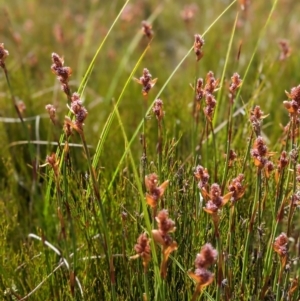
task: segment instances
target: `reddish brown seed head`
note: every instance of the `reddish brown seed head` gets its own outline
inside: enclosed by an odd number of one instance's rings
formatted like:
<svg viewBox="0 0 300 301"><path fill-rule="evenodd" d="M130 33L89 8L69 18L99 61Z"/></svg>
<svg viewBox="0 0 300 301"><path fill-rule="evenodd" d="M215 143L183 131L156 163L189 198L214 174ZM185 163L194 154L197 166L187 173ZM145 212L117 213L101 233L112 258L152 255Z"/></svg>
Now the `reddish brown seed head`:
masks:
<svg viewBox="0 0 300 301"><path fill-rule="evenodd" d="M280 257L286 256L286 255L288 251L288 246L287 248L288 243L288 239L287 235L283 232L276 238L273 244L274 251L278 253Z"/></svg>

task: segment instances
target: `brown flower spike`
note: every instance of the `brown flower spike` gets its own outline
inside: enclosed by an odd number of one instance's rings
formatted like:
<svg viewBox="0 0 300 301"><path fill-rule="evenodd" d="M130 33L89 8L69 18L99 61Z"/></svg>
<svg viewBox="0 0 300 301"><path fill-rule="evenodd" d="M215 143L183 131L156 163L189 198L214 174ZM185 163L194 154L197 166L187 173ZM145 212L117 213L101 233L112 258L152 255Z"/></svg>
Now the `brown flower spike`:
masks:
<svg viewBox="0 0 300 301"><path fill-rule="evenodd" d="M55 153L50 154L52 155L46 157L46 164L49 164L52 168L54 172L56 178L57 176L58 178L59 172L59 160L57 158Z"/></svg>
<svg viewBox="0 0 300 301"><path fill-rule="evenodd" d="M183 9L180 13L180 15L184 22L188 23L192 21L195 17L196 14L198 10L198 6L194 3L187 5L185 5Z"/></svg>
<svg viewBox="0 0 300 301"><path fill-rule="evenodd" d="M203 56L202 48L204 44L204 39L200 36L202 35L196 34L195 33L194 39L195 37L194 44L194 51L196 56L196 60L199 61Z"/></svg>
<svg viewBox="0 0 300 301"><path fill-rule="evenodd" d="M296 86L298 87L293 87L290 92L285 91L286 94L290 100L287 100L283 102L283 103L285 107L288 111L289 112L291 117L294 116L298 116L300 112L300 85Z"/></svg>
<svg viewBox="0 0 300 301"><path fill-rule="evenodd" d="M281 51L280 53L279 60L283 61L284 60L285 60L290 56L292 51L288 41L284 39L282 39L278 41L278 45L279 45Z"/></svg>
<svg viewBox="0 0 300 301"><path fill-rule="evenodd" d="M163 278L165 278L167 273L167 264L168 258L171 253L172 252L177 249L177 242L173 240L169 233L174 232L176 229L174 221L168 218L168 211L166 210L161 210L158 214L155 219L156 219L158 225L158 229L156 229L152 230L152 233L154 241L162 246L162 253L163 257L162 259L160 271L162 279Z"/></svg>
<svg viewBox="0 0 300 301"><path fill-rule="evenodd" d="M142 233L138 238L137 240L137 244L134 246L135 252L136 250L136 255L130 257L130 259L135 259L141 257L143 261L143 264L145 272L146 272L148 265L149 261L151 260L151 256L150 241L146 233Z"/></svg>
<svg viewBox="0 0 300 301"><path fill-rule="evenodd" d="M253 147L250 152L252 157L254 158L254 164L260 169L264 169L267 177L269 177L270 173L274 168L274 164L268 159L269 157L274 155L276 153L272 152L268 152L267 146L266 145L262 137L258 136L254 143Z"/></svg>
<svg viewBox="0 0 300 301"><path fill-rule="evenodd" d="M163 195L168 185L169 181L167 180L163 182L159 187L158 184L158 176L154 173L150 174L145 176L145 184L147 189L149 193L146 194L146 198L147 204L151 206L152 208L156 208L158 203L158 201Z"/></svg>
<svg viewBox="0 0 300 301"><path fill-rule="evenodd" d="M71 105L69 108L71 112L75 115L75 119L74 123L70 118L69 119L66 115L65 120L65 127L67 123L71 128L73 128L80 133L83 131L83 127L84 123L83 123L86 118L88 114L87 110L86 110L81 101L80 96L78 93L73 93L72 97L71 98Z"/></svg>
<svg viewBox="0 0 300 301"><path fill-rule="evenodd" d="M209 94L213 94L214 93L216 88L218 87L219 83L219 79L215 79L214 74L212 71L209 71L206 76L206 82L205 87L204 89L207 95Z"/></svg>
<svg viewBox="0 0 300 301"><path fill-rule="evenodd" d="M243 197L244 194L246 189L244 185L243 186L244 176L243 174L239 174L237 177L232 180L228 187L229 191L232 192L231 201L233 205L237 200L238 200Z"/></svg>
<svg viewBox="0 0 300 301"><path fill-rule="evenodd" d="M201 249L200 253L197 254L195 262L195 271L193 272L188 272L189 276L194 280L196 281L196 286L194 294L192 300L196 300L196 299L203 288L211 284L214 278L214 274L211 273L207 268L208 268L216 262L218 254L216 250L213 248L211 244L207 243Z"/></svg>
<svg viewBox="0 0 300 301"><path fill-rule="evenodd" d="M45 108L47 111L49 115L50 119L53 123L54 124L56 124L56 109L53 105L49 104L48 103L45 107Z"/></svg>
<svg viewBox="0 0 300 301"><path fill-rule="evenodd" d="M232 77L231 78L231 83L229 87L229 90L232 95L234 95L235 94L237 89L242 85L242 81L239 74L238 73L234 73Z"/></svg>
<svg viewBox="0 0 300 301"><path fill-rule="evenodd" d="M203 188L206 192L207 190L209 177L210 177L208 172L206 168L205 168L200 165L198 165L195 169L194 175L196 180L198 181L198 188L199 188L201 192Z"/></svg>
<svg viewBox="0 0 300 301"><path fill-rule="evenodd" d="M264 115L264 113L260 108L260 106L255 106L251 112L250 113L250 121L252 125L254 131L256 135L256 136L260 136L261 130L261 126L262 120L268 116L269 115Z"/></svg>
<svg viewBox="0 0 300 301"><path fill-rule="evenodd" d="M51 67L52 72L57 76L57 78L61 84L61 87L65 94L69 97L70 97L70 93L71 94L68 82L70 77L72 73L72 69L69 67L64 66L64 59L59 56L58 54L54 53L52 53L52 61L53 63Z"/></svg>
<svg viewBox="0 0 300 301"><path fill-rule="evenodd" d="M0 67L4 69L5 71L6 69L5 65L5 61L6 57L10 54L9 53L4 47L4 43L0 43Z"/></svg>
<svg viewBox="0 0 300 301"><path fill-rule="evenodd" d="M276 238L273 244L273 248L276 253L280 256L281 265L282 271L285 266L287 261L288 253L288 242L289 240L286 234L283 232Z"/></svg>
<svg viewBox="0 0 300 301"><path fill-rule="evenodd" d="M285 233L281 233L275 240L273 246L274 251L281 257L285 257L287 254L288 250L287 246L288 242L288 238L286 234Z"/></svg>
<svg viewBox="0 0 300 301"><path fill-rule="evenodd" d="M202 194L207 198L209 199L206 203L204 208L202 209L206 212L211 215L215 230L215 236L219 238L219 217L218 213L221 208L230 200L233 193L234 192L230 192L223 196L221 196L221 190L220 186L216 183L215 183L211 185L209 194L204 190L202 190Z"/></svg>
<svg viewBox="0 0 300 301"><path fill-rule="evenodd" d="M217 214L218 210L222 208L230 199L233 193L234 192L230 192L224 196L221 196L221 190L220 186L216 183L215 183L211 185L210 192L208 195L209 199L205 206L204 211L205 211L213 216Z"/></svg>
<svg viewBox="0 0 300 301"><path fill-rule="evenodd" d="M163 103L161 99L156 99L154 103L153 109L153 113L154 113L158 121L161 121L163 118L164 114L163 107Z"/></svg>
<svg viewBox="0 0 300 301"><path fill-rule="evenodd" d="M146 21L142 21L142 29L145 36L149 39L151 39L153 37L153 33L152 26Z"/></svg>
<svg viewBox="0 0 300 301"><path fill-rule="evenodd" d="M145 96L147 96L149 92L153 87L157 81L157 78L156 78L152 80L152 76L147 68L144 68L143 71L143 76L138 79L137 78L133 78L135 81L143 86L142 93Z"/></svg>

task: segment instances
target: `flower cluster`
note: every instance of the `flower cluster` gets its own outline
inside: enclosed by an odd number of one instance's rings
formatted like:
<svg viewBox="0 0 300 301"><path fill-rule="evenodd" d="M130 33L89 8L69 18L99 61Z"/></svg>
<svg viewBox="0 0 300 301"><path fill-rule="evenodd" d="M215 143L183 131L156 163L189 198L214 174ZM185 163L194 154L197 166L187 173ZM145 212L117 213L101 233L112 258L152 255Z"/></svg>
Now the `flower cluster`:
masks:
<svg viewBox="0 0 300 301"><path fill-rule="evenodd" d="M144 68L143 71L143 76L138 79L136 78L134 78L135 81L143 86L142 93L145 96L147 96L149 92L153 87L155 84L157 80L157 78L156 78L152 80L152 76L147 68Z"/></svg>
<svg viewBox="0 0 300 301"><path fill-rule="evenodd" d="M198 182L198 187L202 192L202 188L203 189L207 190L208 186L209 174L206 168L204 168L200 165L198 165L195 169L194 175L195 177Z"/></svg>
<svg viewBox="0 0 300 301"><path fill-rule="evenodd" d="M280 53L279 60L285 60L290 56L291 52L291 48L288 41L283 39L282 39L278 41L278 45L279 45L281 51Z"/></svg>
<svg viewBox="0 0 300 301"><path fill-rule="evenodd" d="M236 160L237 156L236 152L234 150L230 149L229 152L228 160L229 158L228 166L232 167L230 166L232 166L234 161Z"/></svg>
<svg viewBox="0 0 300 301"><path fill-rule="evenodd" d="M256 136L260 136L261 130L261 126L262 120L267 116L262 114L264 114L264 113L260 108L260 106L255 106L253 110L250 113L250 121L252 125L254 131L256 135Z"/></svg>
<svg viewBox="0 0 300 301"><path fill-rule="evenodd" d="M58 177L59 173L59 160L57 158L55 153L50 154L52 155L46 157L46 164L49 164L53 170L54 172L55 177Z"/></svg>
<svg viewBox="0 0 300 301"><path fill-rule="evenodd" d="M185 5L183 9L180 13L181 17L182 18L184 22L188 23L193 20L198 10L198 6L194 3L187 5Z"/></svg>
<svg viewBox="0 0 300 301"><path fill-rule="evenodd" d="M53 123L54 125L56 122L56 109L53 105L49 104L48 103L45 107L45 108L47 111L49 115L50 119Z"/></svg>
<svg viewBox="0 0 300 301"><path fill-rule="evenodd" d="M204 90L205 90L205 95L212 95L215 91L219 84L219 80L216 80L212 71L209 71L206 76L206 82Z"/></svg>
<svg viewBox="0 0 300 301"><path fill-rule="evenodd" d="M177 249L177 242L173 240L169 233L173 233L176 229L174 221L168 218L168 211L164 209L159 212L158 213L155 219L156 219L158 225L158 229L153 229L152 232L153 237L154 241L162 246L162 250L163 258L161 264L161 268L160 270L162 278L166 278L167 268L167 262L168 258L171 253L172 252Z"/></svg>
<svg viewBox="0 0 300 301"><path fill-rule="evenodd" d="M248 7L250 4L250 0L239 0L240 5L242 10L245 11L246 11Z"/></svg>
<svg viewBox="0 0 300 301"><path fill-rule="evenodd" d="M9 53L4 47L4 44L2 43L0 43L0 67L4 69L4 70L6 69L5 65L5 61L6 57L10 54Z"/></svg>
<svg viewBox="0 0 300 301"><path fill-rule="evenodd" d="M233 193L234 192L231 192L223 196L221 196L221 190L220 186L216 183L213 183L210 188L210 192L208 195L209 199L206 203L204 210L205 211L213 216L213 217L217 215L219 209L221 209L230 199Z"/></svg>
<svg viewBox="0 0 300 301"><path fill-rule="evenodd" d="M150 174L145 176L145 185L148 191L148 193L146 195L146 200L149 206L150 205L152 208L156 208L158 203L158 201L163 195L165 190L168 185L169 181L167 180L164 182L159 186L158 185L158 176L154 173Z"/></svg>
<svg viewBox="0 0 300 301"><path fill-rule="evenodd" d="M158 121L161 121L163 118L164 114L163 107L163 103L161 99L156 99L153 106L153 111Z"/></svg>
<svg viewBox="0 0 300 301"><path fill-rule="evenodd" d="M297 164L296 167L296 180L299 185L300 183L300 164Z"/></svg>
<svg viewBox="0 0 300 301"><path fill-rule="evenodd" d="M196 100L199 101L205 96L205 91L203 87L203 83L204 83L202 78L198 78L197 81L195 89L196 95Z"/></svg>
<svg viewBox="0 0 300 301"><path fill-rule="evenodd" d="M52 61L53 63L51 67L52 72L57 76L57 78L61 84L61 87L65 94L66 94L69 98L71 94L68 82L69 82L69 79L72 73L72 69L70 67L64 66L64 59L59 56L58 54L54 53L52 53Z"/></svg>
<svg viewBox="0 0 300 301"><path fill-rule="evenodd" d="M214 110L216 106L217 102L213 95L215 91L219 84L219 80L215 79L213 71L209 71L206 76L205 85L203 79L199 78L196 83L196 87L194 88L195 92L195 97L198 102L204 97L205 97L206 108L205 106L204 111L204 112L207 118L211 121L213 116Z"/></svg>
<svg viewBox="0 0 300 301"><path fill-rule="evenodd" d="M299 190L291 196L290 201L290 205L294 207L294 208L299 206L300 204L300 192Z"/></svg>
<svg viewBox="0 0 300 301"><path fill-rule="evenodd" d="M293 87L290 92L291 93L286 92L286 94L290 100L282 102L290 114L290 116L298 116L300 113L300 85L296 86L298 87Z"/></svg>
<svg viewBox="0 0 300 301"><path fill-rule="evenodd" d="M203 56L202 48L204 44L204 39L200 36L202 35L196 34L195 33L194 39L195 37L194 44L194 51L196 56L196 60L199 61Z"/></svg>
<svg viewBox="0 0 300 301"><path fill-rule="evenodd" d="M147 36L147 38L151 39L153 37L153 33L152 26L148 23L146 21L142 21L142 29L145 36Z"/></svg>
<svg viewBox="0 0 300 301"><path fill-rule="evenodd" d="M264 168L266 173L267 178L268 177L270 173L274 168L274 164L267 158L271 156L275 153L268 152L267 146L266 145L262 137L258 136L254 143L254 145L252 149L251 150L251 155L254 159L254 165L261 169Z"/></svg>
<svg viewBox="0 0 300 301"><path fill-rule="evenodd" d="M282 151L280 158L279 158L277 167L279 172L280 172L288 165L289 161L288 155L286 151Z"/></svg>
<svg viewBox="0 0 300 301"><path fill-rule="evenodd" d="M243 174L239 174L238 176L231 181L228 187L228 190L233 193L232 194L231 197L231 201L233 204L238 200L243 197L246 188L245 187L243 184L244 179L244 175Z"/></svg>
<svg viewBox="0 0 300 301"><path fill-rule="evenodd" d="M239 74L238 73L234 73L232 77L231 78L231 83L229 87L229 91L232 97L236 94L237 89L242 85L242 81Z"/></svg>
<svg viewBox="0 0 300 301"><path fill-rule="evenodd" d="M201 249L200 253L197 254L195 262L195 271L193 272L189 272L189 276L196 281L197 285L195 291L194 296L199 294L203 288L211 284L214 278L214 274L211 273L208 269L208 268L216 262L218 254L216 250L213 248L211 244L207 243Z"/></svg>
<svg viewBox="0 0 300 301"><path fill-rule="evenodd" d="M280 256L282 266L284 266L286 262L288 253L288 240L289 242L287 235L283 232L276 238L273 244L273 248L276 253Z"/></svg>
<svg viewBox="0 0 300 301"><path fill-rule="evenodd" d="M130 259L135 259L141 257L143 261L143 265L146 272L148 265L148 264L151 259L151 255L150 242L149 238L148 238L146 233L142 233L138 238L137 240L137 244L134 247L136 254L135 256L130 257Z"/></svg>
<svg viewBox="0 0 300 301"><path fill-rule="evenodd" d="M152 236L154 241L159 244L162 248L162 258L160 272L162 278L165 278L167 273L167 263L170 253L177 249L177 244L170 235L170 233L176 230L174 221L168 218L168 211L164 209L160 211L156 215L156 208L158 204L158 201L162 196L169 182L168 180L164 182L158 187L158 179L157 174L153 173L145 176L145 185L147 190L146 197L147 204L153 208L153 215L157 223L157 229L152 229ZM145 234L144 234L139 237L138 244L134 246L137 253L133 258L142 257L145 269L150 259L150 249L149 242Z"/></svg>
<svg viewBox="0 0 300 301"><path fill-rule="evenodd" d="M65 119L65 129L67 124L72 128L73 128L79 132L82 132L84 123L83 123L86 118L88 114L87 110L86 110L81 101L80 96L78 93L73 93L72 97L71 98L71 103L70 110L75 116L75 120L74 122L72 121L67 117Z"/></svg>
<svg viewBox="0 0 300 301"><path fill-rule="evenodd" d="M216 107L217 102L213 95L207 93L205 101L206 103L206 107L204 108L204 112L209 121L212 121L212 119L215 107Z"/></svg>

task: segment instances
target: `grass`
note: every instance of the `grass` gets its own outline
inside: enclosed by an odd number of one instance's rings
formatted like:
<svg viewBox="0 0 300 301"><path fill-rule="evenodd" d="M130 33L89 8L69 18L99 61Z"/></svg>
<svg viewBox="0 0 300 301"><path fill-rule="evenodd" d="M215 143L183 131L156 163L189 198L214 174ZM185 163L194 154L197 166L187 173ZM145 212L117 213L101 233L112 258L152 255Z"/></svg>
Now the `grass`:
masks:
<svg viewBox="0 0 300 301"><path fill-rule="evenodd" d="M240 1L207 1L187 7L180 1L93 1L89 2L53 1L40 3L13 0L1 6L1 19L0 84L0 137L3 146L0 150L0 214L0 290L2 300L277 300L300 300L299 277L299 212L300 166L298 157L300 88L298 41L295 32L299 31L298 18L300 6L293 0L253 1L242 10ZM49 116L45 107L48 103L48 113L55 108L55 115ZM144 19L148 35L141 29Z"/></svg>

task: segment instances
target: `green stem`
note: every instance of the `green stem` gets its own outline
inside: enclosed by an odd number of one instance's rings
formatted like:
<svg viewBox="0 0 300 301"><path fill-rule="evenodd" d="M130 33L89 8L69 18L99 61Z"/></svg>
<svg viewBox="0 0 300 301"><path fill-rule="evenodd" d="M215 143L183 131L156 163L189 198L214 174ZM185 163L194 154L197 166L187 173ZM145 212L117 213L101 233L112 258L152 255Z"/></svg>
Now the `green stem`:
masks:
<svg viewBox="0 0 300 301"><path fill-rule="evenodd" d="M146 300L149 301L150 301L149 287L148 282L148 274L146 270L144 270L144 284L145 288Z"/></svg>
<svg viewBox="0 0 300 301"><path fill-rule="evenodd" d="M260 206L260 200L259 196L260 194L261 174L261 170L257 169L257 175L255 193L252 209L251 220L250 218L247 236L244 250L243 263L242 273L241 280L241 289L243 295L245 288L245 283L246 273L248 266L248 257L250 244L252 240L253 233L253 229L257 208L261 207Z"/></svg>
<svg viewBox="0 0 300 301"><path fill-rule="evenodd" d="M216 299L214 300L219 301L220 301L221 292L223 276L223 253L221 243L221 239L219 234L216 238L218 255L218 265L217 280L217 284ZM214 230L217 231L218 231L218 229Z"/></svg>
<svg viewBox="0 0 300 301"><path fill-rule="evenodd" d="M217 169L218 168L217 163L217 151L216 140L214 131L213 124L214 123L210 122L212 134L212 140L214 152L214 180L216 184L218 182Z"/></svg>
<svg viewBox="0 0 300 301"><path fill-rule="evenodd" d="M232 125L232 106L230 102L229 107L229 112L228 116L229 116L228 120L227 135L227 139L226 156L226 160L224 168L222 183L221 187L222 191L222 195L223 194L225 187L228 171L228 167L229 163L231 141Z"/></svg>
<svg viewBox="0 0 300 301"><path fill-rule="evenodd" d="M116 300L115 281L115 272L113 262L113 258L109 239L109 235L108 228L105 211L102 202L99 189L99 185L93 168L91 159L88 147L85 139L84 132L80 131L79 133L82 141L83 147L86 153L89 170L92 181L93 190L100 210L101 218L101 223L104 236L104 250L106 257L110 274L112 300ZM93 204L94 213L96 213L95 208ZM95 220L97 223L97 218L95 214Z"/></svg>

